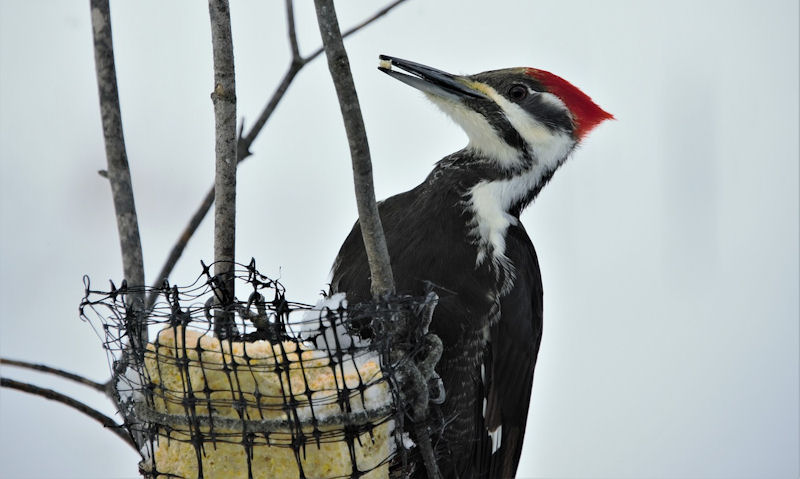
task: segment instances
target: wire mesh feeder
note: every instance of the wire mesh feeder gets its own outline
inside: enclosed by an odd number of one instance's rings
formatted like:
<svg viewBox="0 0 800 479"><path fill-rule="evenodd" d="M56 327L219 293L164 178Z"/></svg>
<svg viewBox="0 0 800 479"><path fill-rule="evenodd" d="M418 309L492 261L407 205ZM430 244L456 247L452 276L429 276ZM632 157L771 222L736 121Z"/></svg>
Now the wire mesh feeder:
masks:
<svg viewBox="0 0 800 479"><path fill-rule="evenodd" d="M86 295L81 304L81 316L91 322L107 350L116 389L116 400L126 427L141 451L140 473L149 478L371 478L404 476L415 468L407 450L415 446L404 429L404 417L419 418L419 408L427 409L427 386L441 351L440 342L426 331L437 299L433 292L424 298L398 297L348 307L342 293L326 298L315 307L286 300L283 286L257 272L254 261L247 265L235 264L237 290L247 292L248 300L228 299L209 266L203 265L203 273L188 287L135 288L111 286L109 291L94 291L85 277ZM150 311L129 306L141 303L144 294L158 295ZM213 332L222 318L230 321L224 336Z"/></svg>

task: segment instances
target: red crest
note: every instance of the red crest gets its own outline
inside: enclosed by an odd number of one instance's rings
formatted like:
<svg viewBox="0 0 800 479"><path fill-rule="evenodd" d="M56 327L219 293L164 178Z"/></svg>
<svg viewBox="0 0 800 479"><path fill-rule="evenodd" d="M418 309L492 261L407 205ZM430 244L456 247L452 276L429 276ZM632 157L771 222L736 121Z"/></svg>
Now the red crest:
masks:
<svg viewBox="0 0 800 479"><path fill-rule="evenodd" d="M599 106L587 95L579 89L564 79L547 71L531 68L526 68L526 73L541 83L549 93L553 94L560 98L571 112L575 125L575 137L580 140L602 121L615 118L611 114L605 111Z"/></svg>

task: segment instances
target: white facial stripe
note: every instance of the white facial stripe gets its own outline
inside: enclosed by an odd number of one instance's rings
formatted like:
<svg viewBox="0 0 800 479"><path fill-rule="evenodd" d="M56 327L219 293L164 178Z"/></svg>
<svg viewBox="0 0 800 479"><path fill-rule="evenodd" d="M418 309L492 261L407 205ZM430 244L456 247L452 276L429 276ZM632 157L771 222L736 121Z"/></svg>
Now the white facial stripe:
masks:
<svg viewBox="0 0 800 479"><path fill-rule="evenodd" d="M518 105L509 101L495 91L491 90L491 97L503 111L508 121L512 125L528 144L534 145L548 141L552 135L549 129L526 112Z"/></svg>
<svg viewBox="0 0 800 479"><path fill-rule="evenodd" d="M557 130L552 130L536 120L518 105L510 102L498 94L497 102L504 112L508 120L523 138L529 148L531 155L534 159L534 164L531 170L533 177L528 179L536 183L546 174L558 167L575 145L575 140L567 133ZM557 102L563 106L562 101L550 93L541 93L548 101Z"/></svg>
<svg viewBox="0 0 800 479"><path fill-rule="evenodd" d="M547 92L542 92L538 94L540 94L543 100L544 100L551 104L551 105L561 109L569 113L569 109L563 101L557 96L551 93Z"/></svg>
<svg viewBox="0 0 800 479"><path fill-rule="evenodd" d="M494 129L488 122L484 116L466 107L460 102L443 98L430 94L425 94L429 99L453 119L465 131L470 141L466 147L495 160L502 166L511 167L521 161L519 152L499 137Z"/></svg>
<svg viewBox="0 0 800 479"><path fill-rule="evenodd" d="M558 164L574 145L574 141L562 132L552 130L534 118L518 105L508 100L491 87L485 86L481 89L501 108L510 124L514 127L529 147L531 155L542 164L548 171L558 166ZM567 107L559 97L547 92L537 93L546 101L568 112Z"/></svg>

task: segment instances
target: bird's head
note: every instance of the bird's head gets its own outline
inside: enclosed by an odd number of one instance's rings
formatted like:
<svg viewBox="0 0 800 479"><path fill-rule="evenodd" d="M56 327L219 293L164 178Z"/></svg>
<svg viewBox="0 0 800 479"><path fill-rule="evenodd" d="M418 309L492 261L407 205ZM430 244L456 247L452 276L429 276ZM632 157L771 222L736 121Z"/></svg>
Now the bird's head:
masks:
<svg viewBox="0 0 800 479"><path fill-rule="evenodd" d="M614 117L594 103L589 96L564 79L547 71L530 68L513 68L489 71L468 76L454 75L418 63L382 55L379 69L393 77L420 90L459 124L469 137L468 148L487 160L494 160L502 170L513 171L527 170L535 166L552 172L566 157L576 144L601 122Z"/></svg>

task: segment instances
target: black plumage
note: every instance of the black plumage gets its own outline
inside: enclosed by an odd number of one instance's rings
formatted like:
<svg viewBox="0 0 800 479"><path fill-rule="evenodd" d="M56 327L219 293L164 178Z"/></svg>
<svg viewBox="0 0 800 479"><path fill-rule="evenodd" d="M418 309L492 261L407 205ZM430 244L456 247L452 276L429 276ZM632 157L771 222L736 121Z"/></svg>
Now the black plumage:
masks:
<svg viewBox="0 0 800 479"><path fill-rule="evenodd" d="M423 296L431 284L439 296L430 329L441 338L445 349L436 369L444 384L446 399L437 412L439 431L433 438L442 475L446 478L514 478L521 452L530 401L533 376L542 335L542 282L536 251L518 216L534 199L583 136L601 121L612 117L562 78L540 70L521 68L490 71L471 76L456 76L406 60L382 56L382 71L422 91L463 126L471 140L467 147L440 160L422 184L411 190L386 199L378 204L398 293ZM346 292L350 302L370 300L370 273L360 230L357 222L342 246L333 266L331 292ZM390 68L395 66L409 73L404 74ZM426 476L421 467L416 476Z"/></svg>
<svg viewBox="0 0 800 479"><path fill-rule="evenodd" d="M506 241L506 254L515 266L513 285L507 294L501 296L500 287L506 279L499 279L488 260L476 268L477 245L470 237L472 215L463 203L470 188L486 177L488 167L467 151L460 151L442 160L424 182L415 188L381 202L379 206L398 292L423 295L427 284L432 284L440 299L430 328L446 346L437 370L443 380L446 393L442 414L447 426L439 443L440 465L446 477L513 477L519 459L525 427L533 373L542 330L542 288L536 251L521 224L510 227ZM370 275L359 227L357 223L340 249L333 271L331 288L333 292L345 291L350 302L370 299ZM491 461L491 438L487 432L502 425L503 444L494 455L505 459ZM487 421L483 421L483 400L485 396Z"/></svg>

